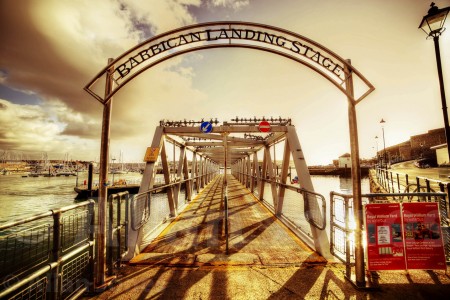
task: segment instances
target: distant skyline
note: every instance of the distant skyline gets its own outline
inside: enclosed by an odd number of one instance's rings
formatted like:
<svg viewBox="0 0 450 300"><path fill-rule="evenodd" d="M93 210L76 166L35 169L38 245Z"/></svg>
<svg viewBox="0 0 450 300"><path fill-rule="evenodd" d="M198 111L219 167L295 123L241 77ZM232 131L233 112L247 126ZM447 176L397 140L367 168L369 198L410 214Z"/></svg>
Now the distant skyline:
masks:
<svg viewBox="0 0 450 300"><path fill-rule="evenodd" d="M137 44L155 35L186 25L204 22L228 20L262 23L286 29L307 37L327 47L342 57L351 59L354 65L377 89L357 106L358 127L361 159L375 156L377 135L379 150L383 146L380 119L384 119L386 147L406 141L412 136L443 127L443 121L433 42L417 27L430 6L431 1L415 0L320 0L316 1L302 0L164 0L137 1L41 0L0 0L0 152L7 150L38 155L45 151L50 159L63 159L67 153L72 160L99 160L102 105L82 89L106 65L108 57L116 57ZM113 99L110 155L117 158L122 151L124 162L142 162L146 147L150 145L155 128L161 119L171 120L213 118L226 122L235 117L281 117L293 119L308 165L328 164L350 150L346 98L331 84L307 68L276 55L245 49L213 49L176 57L145 72L118 93ZM450 33L447 29L439 39L447 100L450 101ZM434 1L439 8L450 6L450 0ZM450 28L450 19L445 26Z"/></svg>

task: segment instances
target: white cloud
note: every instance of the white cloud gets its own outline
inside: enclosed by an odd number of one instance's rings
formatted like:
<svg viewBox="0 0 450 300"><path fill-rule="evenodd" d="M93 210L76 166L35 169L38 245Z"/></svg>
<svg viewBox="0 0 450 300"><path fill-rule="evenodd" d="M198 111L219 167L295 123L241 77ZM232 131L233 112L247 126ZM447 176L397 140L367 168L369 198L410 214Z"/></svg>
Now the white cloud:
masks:
<svg viewBox="0 0 450 300"><path fill-rule="evenodd" d="M125 6L125 10L129 11L131 16L136 18L137 21L151 26L153 35L185 25L195 23L195 18L188 12L188 6L198 6L201 4L201 0L167 0L163 1L157 0L144 1L122 0L121 3Z"/></svg>
<svg viewBox="0 0 450 300"><path fill-rule="evenodd" d="M70 110L63 103L51 103L44 106L32 105L22 105L14 104L6 100L0 99L0 144L3 150L11 150L22 151L33 154L43 152L48 152L51 159L56 159L60 158L62 153L66 153L78 151L78 144L90 145L90 149L83 149L92 153L96 153L96 144L88 140L83 140L77 137L72 137L62 134L67 123L59 117L63 115L71 115ZM83 123L81 119L76 117L76 123ZM82 158L80 154L77 158Z"/></svg>
<svg viewBox="0 0 450 300"><path fill-rule="evenodd" d="M55 140L46 145L50 149L56 140L62 141L69 139L71 143L83 143L95 138L99 144L102 116L102 106L83 90L83 86L106 65L107 57L116 57L140 42L145 31L137 23L143 24L153 29L154 33L192 23L196 20L188 12L187 5L201 5L201 0L140 1L122 0L101 1L97 2L86 0L71 1L61 0L42 0L18 3L6 3L4 9L8 10L8 5L14 6L13 13L0 18L0 28L10 28L15 30L2 32L3 44L9 47L0 47L0 57L1 81L12 88L27 93L32 92L38 94L42 100L43 106L33 108L42 114L36 127L38 131L47 122L54 127L48 129L41 137L55 135ZM187 97L201 98L202 94L192 88L193 70L179 66L184 59L178 57L167 62L161 67L152 69L151 74L143 74L123 94L127 100L122 102L118 93L113 109L115 118L113 125L116 141L134 134L139 138L141 126L133 123L141 116L155 124L162 118L168 102L180 97L181 93ZM9 140L6 134L0 143L0 148L9 147L23 148L19 141L26 142L26 139ZM146 76L150 76L151 86L149 91L149 81L145 80ZM24 137L25 133L17 129L17 134ZM18 111L26 106L15 106ZM36 142L36 148L42 147ZM24 128L32 125L27 123ZM28 37L18 39L18 36Z"/></svg>
<svg viewBox="0 0 450 300"><path fill-rule="evenodd" d="M355 1L316 3L305 1L290 1L208 0L151 0L147 1L125 0L94 1L88 0L22 0L18 1L1 1L0 18L0 82L12 89L35 95L42 100L42 107L18 106L14 108L37 120L36 124L20 119L21 126L11 125L2 118L0 149L14 145L20 148L30 147L30 140L36 141L36 148L68 149L72 147L89 153L93 138L99 146L102 106L82 89L104 66L109 57L117 57L144 39L162 32L200 21L217 21L229 14L231 19L270 24L297 32L325 45L342 56L351 58L356 66L378 89L358 107L358 116L362 156L373 155L373 137L380 134L379 121L382 117L390 121L386 139L390 142L392 134L408 138L408 134L419 133L442 125L439 91L436 77L433 46L416 27L428 7L405 6L406 0L392 1L383 6ZM294 70L292 62L284 64L281 57L265 57L260 60L252 60L260 54L243 50L226 50L231 55L221 56L222 48L181 56L164 62L139 76L114 96L111 145L129 145L137 150L148 143L159 120L163 118L173 119L215 117L224 120L236 116L266 115L293 117L306 151L322 161L329 162L330 158L317 154L328 143L341 146L332 147L336 157L349 149L345 104L341 94L333 101L335 92L326 92L316 79L317 75L309 70L301 73ZM443 34L440 40L445 83L450 70L448 56L450 35ZM400 7L408 7L381 27L373 11L391 16ZM0 113L12 123L19 113L7 115L4 110ZM324 139L315 138L320 132Z"/></svg>
<svg viewBox="0 0 450 300"><path fill-rule="evenodd" d="M250 5L250 0L212 0L210 4L217 7L221 6L227 8L232 8L236 10L242 9L242 8Z"/></svg>

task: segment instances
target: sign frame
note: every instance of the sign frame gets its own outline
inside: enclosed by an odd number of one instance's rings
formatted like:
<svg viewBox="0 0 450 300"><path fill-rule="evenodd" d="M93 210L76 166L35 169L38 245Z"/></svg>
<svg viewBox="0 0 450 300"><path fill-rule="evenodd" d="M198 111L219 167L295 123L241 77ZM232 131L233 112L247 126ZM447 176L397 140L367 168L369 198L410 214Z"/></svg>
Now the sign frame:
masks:
<svg viewBox="0 0 450 300"><path fill-rule="evenodd" d="M150 163L155 162L156 162L159 156L160 148L158 147L147 147L146 152L144 158L144 162Z"/></svg>

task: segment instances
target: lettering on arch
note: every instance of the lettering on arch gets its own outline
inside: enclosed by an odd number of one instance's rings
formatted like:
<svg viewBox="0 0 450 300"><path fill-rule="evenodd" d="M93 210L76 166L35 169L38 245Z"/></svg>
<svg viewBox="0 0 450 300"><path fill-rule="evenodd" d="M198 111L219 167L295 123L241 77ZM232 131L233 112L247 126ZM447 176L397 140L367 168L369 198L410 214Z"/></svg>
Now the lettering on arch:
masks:
<svg viewBox="0 0 450 300"><path fill-rule="evenodd" d="M289 31L268 25L244 22L213 22L183 27L151 38L125 52L102 70L84 89L102 103L106 103L114 94L129 82L144 71L159 63L178 55L194 51L212 48L220 48L235 47L253 49L273 53L291 59L308 67L326 78L350 98L357 103L374 90L373 86L349 63L327 48L305 37ZM345 82L351 73L353 80L358 79L362 86L359 96L349 95L345 88ZM99 86L102 78L110 71L114 84L111 93L101 96L101 91L105 91Z"/></svg>

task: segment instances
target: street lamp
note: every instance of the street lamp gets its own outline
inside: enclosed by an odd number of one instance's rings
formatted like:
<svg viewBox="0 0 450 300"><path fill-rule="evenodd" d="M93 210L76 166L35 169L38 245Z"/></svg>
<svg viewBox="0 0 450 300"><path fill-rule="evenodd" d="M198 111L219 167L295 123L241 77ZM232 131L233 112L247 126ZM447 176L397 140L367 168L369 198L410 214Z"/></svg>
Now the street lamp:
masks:
<svg viewBox="0 0 450 300"><path fill-rule="evenodd" d="M378 136L375 136L376 146L376 159L377 167L379 167L379 162L378 147Z"/></svg>
<svg viewBox="0 0 450 300"><path fill-rule="evenodd" d="M441 98L444 120L444 127L445 131L448 154L450 159L450 130L447 109L443 79L439 45L439 36L444 32L445 28L443 27L448 14L450 10L450 7L439 9L432 1L431 7L428 11L428 15L424 16L419 26L427 35L427 38L432 37L434 41L435 50L440 89Z"/></svg>
<svg viewBox="0 0 450 300"><path fill-rule="evenodd" d="M383 120L385 119L381 119L380 123L382 127L383 144L383 162L386 170L387 168L387 160L386 155L385 140L384 127L384 123L386 123L387 122Z"/></svg>

